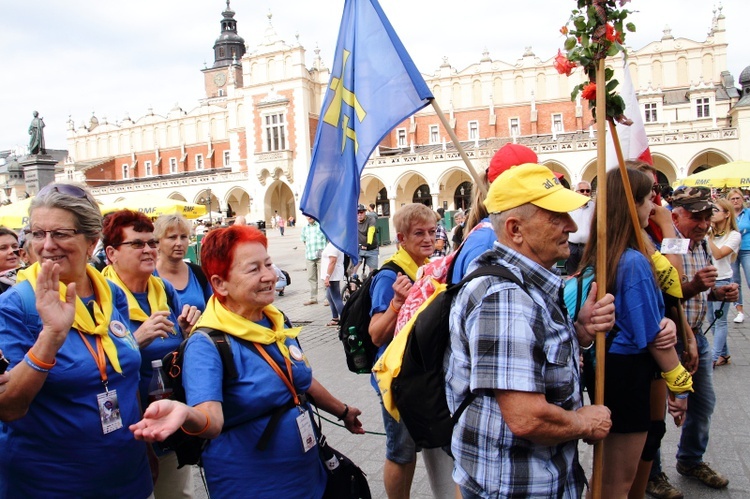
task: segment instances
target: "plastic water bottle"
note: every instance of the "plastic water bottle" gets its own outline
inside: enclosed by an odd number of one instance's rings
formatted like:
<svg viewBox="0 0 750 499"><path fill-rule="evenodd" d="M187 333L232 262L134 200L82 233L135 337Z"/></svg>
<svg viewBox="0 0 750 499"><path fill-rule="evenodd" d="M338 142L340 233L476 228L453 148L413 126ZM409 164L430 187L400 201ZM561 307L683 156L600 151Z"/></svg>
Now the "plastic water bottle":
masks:
<svg viewBox="0 0 750 499"><path fill-rule="evenodd" d="M365 373L369 372L371 367L369 364L368 359L363 344L358 335L354 326L348 328L347 343L354 366L358 371L360 373Z"/></svg>
<svg viewBox="0 0 750 499"><path fill-rule="evenodd" d="M166 376L163 370L162 364L162 360L158 359L151 362L153 370L152 376L149 384L148 395L149 403L159 400L171 398L173 390L166 384Z"/></svg>

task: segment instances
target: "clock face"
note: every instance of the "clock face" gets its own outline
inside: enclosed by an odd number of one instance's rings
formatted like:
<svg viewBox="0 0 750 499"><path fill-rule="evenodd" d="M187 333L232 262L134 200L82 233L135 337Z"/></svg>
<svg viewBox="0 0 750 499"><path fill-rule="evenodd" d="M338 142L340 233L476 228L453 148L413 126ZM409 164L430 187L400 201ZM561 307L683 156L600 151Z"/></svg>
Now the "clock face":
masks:
<svg viewBox="0 0 750 499"><path fill-rule="evenodd" d="M224 85L226 82L226 75L222 72L215 75L213 80L216 85L220 87Z"/></svg>

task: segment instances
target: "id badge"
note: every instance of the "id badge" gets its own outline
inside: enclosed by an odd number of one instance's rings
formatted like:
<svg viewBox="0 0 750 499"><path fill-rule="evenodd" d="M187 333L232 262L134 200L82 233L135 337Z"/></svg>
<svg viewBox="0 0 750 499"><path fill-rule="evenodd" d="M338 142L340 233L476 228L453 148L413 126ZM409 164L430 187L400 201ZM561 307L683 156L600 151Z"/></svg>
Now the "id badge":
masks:
<svg viewBox="0 0 750 499"><path fill-rule="evenodd" d="M304 452L306 452L313 448L316 444L316 438L312 427L312 423L308 412L304 411L296 417L296 421L300 434Z"/></svg>
<svg viewBox="0 0 750 499"><path fill-rule="evenodd" d="M97 395L97 399L103 434L107 434L117 430L123 427L119 405L116 391L114 389Z"/></svg>

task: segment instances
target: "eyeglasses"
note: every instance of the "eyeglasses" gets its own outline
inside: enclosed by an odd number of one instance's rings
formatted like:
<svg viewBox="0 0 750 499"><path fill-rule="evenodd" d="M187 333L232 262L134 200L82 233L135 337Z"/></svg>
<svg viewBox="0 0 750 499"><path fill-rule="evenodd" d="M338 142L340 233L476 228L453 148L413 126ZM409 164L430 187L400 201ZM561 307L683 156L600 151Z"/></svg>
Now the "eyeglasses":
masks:
<svg viewBox="0 0 750 499"><path fill-rule="evenodd" d="M36 241L41 241L46 239L47 234L49 234L53 240L60 242L69 240L76 235L82 233L76 229L71 229L59 228L61 229L45 230L32 230L31 235L32 239Z"/></svg>
<svg viewBox="0 0 750 499"><path fill-rule="evenodd" d="M86 198L87 194L85 190L77 186L70 184L64 184L51 184L46 186L40 190L37 196L43 196L51 192L56 192L78 198Z"/></svg>
<svg viewBox="0 0 750 499"><path fill-rule="evenodd" d="M130 245L134 249L140 250L145 248L146 244L151 248L156 248L158 245L158 240L152 239L145 241L138 239L134 240L120 243L115 247L123 245Z"/></svg>
<svg viewBox="0 0 750 499"><path fill-rule="evenodd" d="M579 189L577 192L584 194L589 194L591 193L591 189Z"/></svg>

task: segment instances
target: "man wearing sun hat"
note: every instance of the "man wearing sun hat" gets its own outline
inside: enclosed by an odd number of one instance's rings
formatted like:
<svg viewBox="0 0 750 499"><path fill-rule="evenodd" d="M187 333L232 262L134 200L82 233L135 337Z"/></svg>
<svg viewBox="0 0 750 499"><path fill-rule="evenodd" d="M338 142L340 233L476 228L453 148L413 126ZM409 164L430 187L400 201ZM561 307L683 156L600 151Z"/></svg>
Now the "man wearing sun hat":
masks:
<svg viewBox="0 0 750 499"><path fill-rule="evenodd" d="M568 257L568 235L577 229L568 212L588 202L587 197L564 188L551 170L538 164L522 164L503 173L492 184L484 202L498 240L492 248L474 261L468 271L491 265L506 267L524 283L525 289L508 280L493 276L478 277L465 284L453 300L450 315L450 348L445 363L447 401L453 413L470 392L478 395L463 413L454 428L451 450L455 458L453 477L465 497L581 497L586 477L578 461L577 442L580 438L590 442L605 438L611 425L609 410L603 406L582 406L578 362L580 347L590 348L596 331L608 331L614 324L614 299L610 294L594 304L596 290L594 285L574 325L569 318L562 300L563 281L553 269L557 261Z"/></svg>

